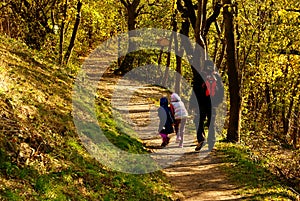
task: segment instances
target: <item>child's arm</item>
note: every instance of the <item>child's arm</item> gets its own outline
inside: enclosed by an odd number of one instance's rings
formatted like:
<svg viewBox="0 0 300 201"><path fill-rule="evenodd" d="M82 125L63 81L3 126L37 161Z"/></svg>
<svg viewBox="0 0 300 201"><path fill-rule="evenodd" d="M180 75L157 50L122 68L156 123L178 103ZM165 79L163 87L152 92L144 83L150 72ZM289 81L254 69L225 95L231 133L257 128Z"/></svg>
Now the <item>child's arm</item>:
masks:
<svg viewBox="0 0 300 201"><path fill-rule="evenodd" d="M160 120L158 128L158 132L160 133L163 129L164 125L164 121L165 123L164 118L165 114L162 112L164 112L163 108L159 108L158 111L158 115Z"/></svg>

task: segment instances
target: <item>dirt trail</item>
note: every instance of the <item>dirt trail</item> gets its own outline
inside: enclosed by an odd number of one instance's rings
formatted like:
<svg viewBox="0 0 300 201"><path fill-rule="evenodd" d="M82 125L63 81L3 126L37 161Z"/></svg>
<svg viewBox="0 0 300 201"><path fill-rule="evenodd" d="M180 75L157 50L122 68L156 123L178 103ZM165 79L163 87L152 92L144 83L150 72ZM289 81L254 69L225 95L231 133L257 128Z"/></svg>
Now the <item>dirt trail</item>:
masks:
<svg viewBox="0 0 300 201"><path fill-rule="evenodd" d="M153 158L164 167L163 172L165 173L176 190L175 196L180 200L195 200L199 201L228 200L243 200L240 196L235 193L236 187L229 182L225 173L220 168L222 164L214 151L209 153L206 146L199 152L194 152L195 144L195 137L191 130L194 130L191 119L188 121L187 126L183 148L179 148L173 134L170 144L165 148L160 148L161 140L156 132L158 123L157 110L158 106L154 104L153 99L159 100L163 92L157 87L144 86L144 87L136 86L134 82L127 80L120 80L110 73L106 73L105 76L101 75L103 72L95 72L100 68L94 69L93 65L85 69L87 76L90 81L94 81L98 83L98 88L105 97L111 100L114 110L121 114L122 118L138 133L140 139L142 139L146 147L156 154ZM100 83L98 81L101 76Z"/></svg>
<svg viewBox="0 0 300 201"><path fill-rule="evenodd" d="M175 187L178 191L179 196L181 199L179 200L198 201L228 200L243 200L240 196L235 193L237 187L232 184L227 180L227 176L220 168L222 164L220 159L216 156L215 152L211 152L206 158L199 159L197 153L186 154L172 165L171 167L165 169L164 171Z"/></svg>

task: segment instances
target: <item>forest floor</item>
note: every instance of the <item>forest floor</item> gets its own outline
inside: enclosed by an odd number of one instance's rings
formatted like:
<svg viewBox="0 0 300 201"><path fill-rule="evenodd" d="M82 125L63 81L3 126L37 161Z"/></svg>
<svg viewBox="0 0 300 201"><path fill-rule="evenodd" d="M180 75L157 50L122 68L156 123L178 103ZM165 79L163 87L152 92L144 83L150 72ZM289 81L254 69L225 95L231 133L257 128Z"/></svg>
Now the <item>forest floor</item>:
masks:
<svg viewBox="0 0 300 201"><path fill-rule="evenodd" d="M175 134L171 134L170 144L164 148L160 148L161 139L157 132L158 121L157 112L159 98L163 95L167 95L167 92L157 87L150 86L138 87L131 81L119 78L110 73L108 73L101 77L99 84L99 90L105 97L110 99L112 104L112 108L120 113L124 121L126 122L137 132L138 136L143 142L146 148L152 152L154 160L160 165L162 170L169 180L176 193L172 196L174 200L195 200L199 201L228 200L242 200L241 195L237 194L238 187L233 184L228 178L222 167L224 164L215 150L209 152L205 146L199 153L194 151L196 144L196 138L191 118L188 120L183 149L179 147L175 140Z"/></svg>

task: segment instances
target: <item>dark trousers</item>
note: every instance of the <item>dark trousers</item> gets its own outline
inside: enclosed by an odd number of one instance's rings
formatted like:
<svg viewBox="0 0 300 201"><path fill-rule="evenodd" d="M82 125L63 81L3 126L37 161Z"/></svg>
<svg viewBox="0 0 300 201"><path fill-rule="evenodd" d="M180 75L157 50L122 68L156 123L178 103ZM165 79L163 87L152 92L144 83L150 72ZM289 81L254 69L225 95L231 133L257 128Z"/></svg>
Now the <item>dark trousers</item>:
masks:
<svg viewBox="0 0 300 201"><path fill-rule="evenodd" d="M213 148L214 145L216 140L215 137L215 128L216 112L216 108L214 107L209 106L205 107L201 107L199 108L200 110L198 114L196 114L195 119L195 123L197 131L197 139L198 143L204 141L205 141L205 134L204 127L207 126L208 128L208 136L207 140L209 148Z"/></svg>

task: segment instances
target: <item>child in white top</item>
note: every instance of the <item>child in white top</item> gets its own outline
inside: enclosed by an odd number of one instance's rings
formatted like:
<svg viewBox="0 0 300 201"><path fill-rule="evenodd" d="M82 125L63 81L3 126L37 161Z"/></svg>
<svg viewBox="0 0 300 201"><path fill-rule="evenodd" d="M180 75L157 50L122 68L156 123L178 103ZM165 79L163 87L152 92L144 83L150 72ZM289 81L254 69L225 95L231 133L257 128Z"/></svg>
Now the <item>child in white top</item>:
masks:
<svg viewBox="0 0 300 201"><path fill-rule="evenodd" d="M179 142L179 147L183 148L183 136L185 131L185 127L188 115L188 113L183 102L182 102L180 97L176 93L172 93L171 95L171 99L170 108L172 114L175 120L175 124L174 124L176 135L177 136L176 141Z"/></svg>

